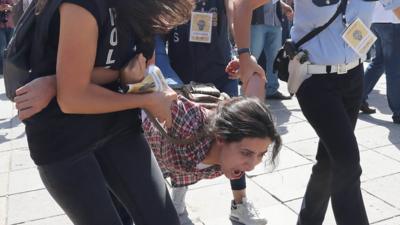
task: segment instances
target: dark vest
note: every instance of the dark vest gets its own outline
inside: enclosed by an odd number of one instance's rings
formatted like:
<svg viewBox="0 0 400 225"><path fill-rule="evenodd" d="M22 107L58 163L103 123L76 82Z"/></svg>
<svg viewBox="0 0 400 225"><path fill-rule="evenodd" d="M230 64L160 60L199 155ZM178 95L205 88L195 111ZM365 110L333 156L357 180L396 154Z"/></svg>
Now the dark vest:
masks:
<svg viewBox="0 0 400 225"><path fill-rule="evenodd" d="M196 1L196 6L195 11L200 11L203 7L205 12L211 12L214 14L212 32L211 43L205 43L189 42L190 26L190 21L187 23L178 27L171 31L168 37L168 54L172 67L185 84L191 81L204 82L213 82L222 76L227 76L224 69L231 58L231 47L228 38L228 24L224 1L220 0L205 0L203 1Z"/></svg>

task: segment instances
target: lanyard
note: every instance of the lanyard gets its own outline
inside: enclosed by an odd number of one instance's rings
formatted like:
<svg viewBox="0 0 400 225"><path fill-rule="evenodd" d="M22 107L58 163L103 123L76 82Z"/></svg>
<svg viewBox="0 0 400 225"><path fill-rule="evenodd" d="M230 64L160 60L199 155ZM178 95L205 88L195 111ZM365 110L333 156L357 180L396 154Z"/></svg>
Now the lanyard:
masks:
<svg viewBox="0 0 400 225"><path fill-rule="evenodd" d="M346 11L348 3L348 1L341 0L345 2L343 4L341 1L341 5L338 7L342 7L341 12L342 10L342 21L345 26L348 27L349 25L346 18Z"/></svg>

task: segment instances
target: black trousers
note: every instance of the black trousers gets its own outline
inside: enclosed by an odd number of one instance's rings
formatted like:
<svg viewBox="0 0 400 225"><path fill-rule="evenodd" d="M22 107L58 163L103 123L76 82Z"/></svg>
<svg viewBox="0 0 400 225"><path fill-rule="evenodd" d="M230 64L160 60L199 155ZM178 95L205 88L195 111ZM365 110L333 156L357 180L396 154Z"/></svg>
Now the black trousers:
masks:
<svg viewBox="0 0 400 225"><path fill-rule="evenodd" d="M136 225L158 225L162 224L179 225L179 219L168 192L162 175L155 158L142 135L135 132L126 131L94 152L88 152L79 156L59 162L38 167L42 180L49 192L65 212L75 225L121 225L132 217ZM113 203L112 194L116 196L117 209ZM120 213L125 209L129 214L124 216Z"/></svg>
<svg viewBox="0 0 400 225"><path fill-rule="evenodd" d="M338 225L369 225L360 187L360 176L362 172L360 164L360 159L358 146L354 132L362 96L363 82L363 66L361 64L346 74L322 74L314 75L305 81L297 92L297 98L303 113L320 138L316 158L317 162L313 167L301 208L297 225L322 225L329 200L331 198L332 207L336 221Z"/></svg>

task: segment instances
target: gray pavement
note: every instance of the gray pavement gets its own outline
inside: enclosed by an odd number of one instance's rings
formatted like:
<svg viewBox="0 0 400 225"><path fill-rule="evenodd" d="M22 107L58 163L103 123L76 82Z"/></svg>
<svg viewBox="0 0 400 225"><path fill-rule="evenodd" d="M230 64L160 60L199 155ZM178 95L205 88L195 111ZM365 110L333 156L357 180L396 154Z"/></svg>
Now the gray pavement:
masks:
<svg viewBox="0 0 400 225"><path fill-rule="evenodd" d="M294 225L315 156L317 140L316 135L305 119L300 110L296 99L286 101L269 101L270 108L276 118L279 130L283 137L284 147L280 156L280 163L273 172L270 167L261 164L255 170L248 174L248 198L253 201L260 213L268 219L270 225ZM23 126L16 116L16 111L12 104L7 99L4 93L3 79L0 75L0 225L13 225L17 224L32 225L68 225L72 224L62 211L52 199L44 188L34 165L30 158ZM391 113L386 101L385 80L381 79L369 99L371 105L378 108L378 112L371 116L361 114L356 129L356 134L361 150L361 161L363 169L362 182L362 188L367 211L371 224L382 225L400 225L400 125L396 125L391 122ZM222 177L212 180L204 180L190 187L187 197L187 203L191 217L198 219L207 225L232 225L228 218L230 206L231 194L229 183L226 178ZM324 225L335 224L332 211L329 207ZM285 92L285 87L283 83L281 89Z"/></svg>

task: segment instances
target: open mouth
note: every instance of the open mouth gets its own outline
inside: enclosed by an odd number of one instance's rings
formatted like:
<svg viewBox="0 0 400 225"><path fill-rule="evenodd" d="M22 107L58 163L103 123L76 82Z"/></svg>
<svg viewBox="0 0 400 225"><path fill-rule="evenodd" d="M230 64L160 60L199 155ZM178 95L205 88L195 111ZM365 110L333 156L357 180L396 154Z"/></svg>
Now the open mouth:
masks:
<svg viewBox="0 0 400 225"><path fill-rule="evenodd" d="M239 170L233 170L232 173L232 179L238 179L245 173L243 171Z"/></svg>

